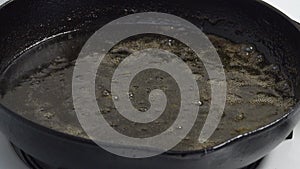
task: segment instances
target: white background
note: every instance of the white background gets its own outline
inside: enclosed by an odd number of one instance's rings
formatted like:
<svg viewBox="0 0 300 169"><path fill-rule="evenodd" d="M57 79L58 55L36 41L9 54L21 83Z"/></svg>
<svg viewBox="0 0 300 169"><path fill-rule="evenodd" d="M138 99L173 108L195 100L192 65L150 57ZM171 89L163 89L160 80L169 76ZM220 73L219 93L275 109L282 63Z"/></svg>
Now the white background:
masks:
<svg viewBox="0 0 300 169"><path fill-rule="evenodd" d="M294 134L294 139L290 140L284 142L278 147L269 154L264 160L258 169L299 169L300 167L300 123L296 128ZM27 167L20 161L7 141L4 136L0 132L0 169L27 169ZM300 23L300 0L264 0L279 9L287 15ZM8 0L0 0L0 4L2 4ZM0 25L1 27L6 25Z"/></svg>

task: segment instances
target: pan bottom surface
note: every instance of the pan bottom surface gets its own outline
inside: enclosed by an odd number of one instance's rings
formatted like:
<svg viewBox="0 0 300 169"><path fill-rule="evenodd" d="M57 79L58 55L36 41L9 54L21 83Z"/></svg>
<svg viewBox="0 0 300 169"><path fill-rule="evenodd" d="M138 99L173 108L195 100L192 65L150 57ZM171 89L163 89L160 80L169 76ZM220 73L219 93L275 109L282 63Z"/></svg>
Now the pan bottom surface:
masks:
<svg viewBox="0 0 300 169"><path fill-rule="evenodd" d="M11 144L13 147L15 151L21 160L31 169L59 169L56 167L54 167L50 165L40 161L34 158L19 148L17 147L13 144ZM240 169L256 169L259 165L261 163L262 159L246 167Z"/></svg>

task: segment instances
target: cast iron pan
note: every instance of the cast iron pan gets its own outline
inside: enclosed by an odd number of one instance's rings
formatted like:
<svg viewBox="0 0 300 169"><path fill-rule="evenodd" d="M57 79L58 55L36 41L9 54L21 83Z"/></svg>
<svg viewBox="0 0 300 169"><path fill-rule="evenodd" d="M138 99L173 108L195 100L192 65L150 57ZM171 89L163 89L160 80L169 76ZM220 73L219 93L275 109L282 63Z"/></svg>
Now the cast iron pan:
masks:
<svg viewBox="0 0 300 169"><path fill-rule="evenodd" d="M287 74L292 82L298 99L300 95L299 77L300 67L300 32L288 18L278 11L260 1L244 0L212 0L208 1L186 0L182 1L176 0L150 0L146 1L130 0L123 1L107 0L15 0L1 7L0 14L1 25L0 30L0 72L2 72L13 58L28 47L41 40L52 35L72 30L95 31L106 23L125 15L124 9L135 9L129 12L138 12L153 11L173 14L188 20L202 29L206 33L212 33L229 39L236 42L245 42L254 43L259 51L263 52L265 56L273 56L266 59L280 66L281 70ZM263 157L284 140L292 130L300 118L300 105L298 104L283 117L264 127L228 141L222 144L206 150L186 152L168 152L155 157L142 159L130 159L116 156L98 147L91 141L63 134L33 123L0 105L0 129L13 144L36 159L50 165L54 168L73 169L81 169L85 168L92 169L122 169L126 168L135 169L159 169L163 168L182 169L236 169L244 167ZM293 68L297 71L291 72L288 68ZM92 10L95 15L90 15ZM196 19L194 16L201 16Z"/></svg>

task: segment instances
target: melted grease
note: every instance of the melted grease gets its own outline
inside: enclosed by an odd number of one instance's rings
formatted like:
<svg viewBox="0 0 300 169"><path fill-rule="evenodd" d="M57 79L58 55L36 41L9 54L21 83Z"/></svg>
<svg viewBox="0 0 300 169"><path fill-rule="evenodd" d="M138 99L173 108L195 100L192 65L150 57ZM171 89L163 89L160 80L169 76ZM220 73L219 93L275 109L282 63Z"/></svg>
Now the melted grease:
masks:
<svg viewBox="0 0 300 169"><path fill-rule="evenodd" d="M191 131L174 150L197 150L210 147L221 143L236 136L256 129L276 120L284 115L295 103L292 89L284 75L280 71L278 66L267 63L264 56L256 50L254 45L248 44L236 44L220 37L210 35L209 38L216 48L224 65L228 86L227 100L226 107L220 125L211 138L203 145L197 141L208 112L211 100L210 93L210 81L202 63L188 47L174 39L162 36L144 35L125 40L113 47L103 61L98 71L96 82L96 96L101 112L109 123L116 130L131 137L147 137L156 135L170 127L175 119L180 108L180 91L173 78L164 72L155 70L144 71L136 76L132 82L128 94L134 107L143 112L147 111L150 106L148 99L149 93L154 89L162 89L168 97L168 104L166 110L160 118L149 124L142 124L130 122L119 114L115 108L112 100L119 100L118 96L112 96L110 91L111 77L120 62L133 52L148 48L158 48L170 51L180 57L191 69L197 81L201 98L193 104L200 107L198 118L194 127ZM80 137L88 138L78 122L72 103L72 88L71 84L74 65L74 52L63 56L55 56L55 50L72 50L76 42L68 43L72 39L63 40L58 38L55 43L49 43L47 48L43 47L33 52L43 58L46 50L53 50L48 63L35 69L25 76L20 77L16 86L7 91L1 100L2 104L23 116L37 123L58 131ZM183 126L179 126L173 130L180 130ZM74 38L82 38L77 36L70 36Z"/></svg>

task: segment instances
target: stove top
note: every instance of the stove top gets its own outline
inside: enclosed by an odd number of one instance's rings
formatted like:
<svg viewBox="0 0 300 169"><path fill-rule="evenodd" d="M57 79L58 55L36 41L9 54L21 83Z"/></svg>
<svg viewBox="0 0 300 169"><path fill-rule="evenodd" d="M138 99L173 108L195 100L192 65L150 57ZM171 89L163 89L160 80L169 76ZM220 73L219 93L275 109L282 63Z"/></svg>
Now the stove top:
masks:
<svg viewBox="0 0 300 169"><path fill-rule="evenodd" d="M300 154L300 123L294 131L293 138L285 141L268 155L268 156L261 160L247 167L242 169L292 169L299 168L300 164L298 158ZM14 146L10 144L4 136L0 132L0 169L57 169L35 159L21 150ZM290 0L286 1L276 0L263 0L269 3L276 7L285 13L293 19L300 23L300 10L299 12L300 0ZM10 0L0 0L0 5L8 1Z"/></svg>

